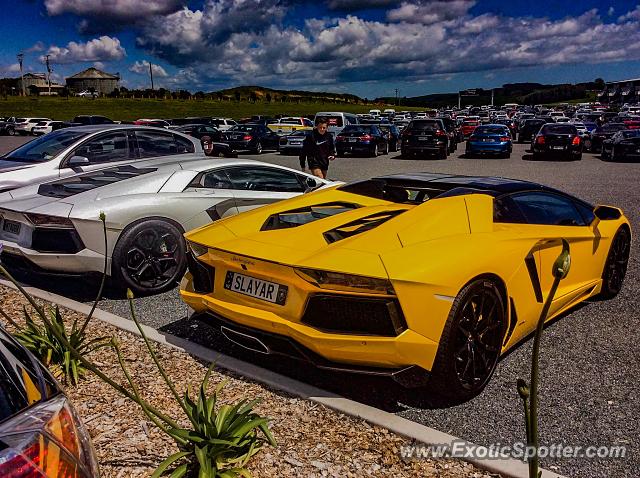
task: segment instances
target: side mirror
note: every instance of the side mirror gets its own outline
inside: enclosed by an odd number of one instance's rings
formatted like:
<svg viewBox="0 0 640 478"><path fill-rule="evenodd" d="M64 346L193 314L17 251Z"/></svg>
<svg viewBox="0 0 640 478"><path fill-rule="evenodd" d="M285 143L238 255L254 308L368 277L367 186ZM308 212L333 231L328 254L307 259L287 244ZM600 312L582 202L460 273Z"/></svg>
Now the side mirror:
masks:
<svg viewBox="0 0 640 478"><path fill-rule="evenodd" d="M599 205L594 209L594 213L597 218L601 220L616 220L620 218L622 214L620 210L614 207L608 206Z"/></svg>
<svg viewBox="0 0 640 478"><path fill-rule="evenodd" d="M83 156L73 156L69 159L68 166L71 167L77 167L87 165L91 164L88 158Z"/></svg>
<svg viewBox="0 0 640 478"><path fill-rule="evenodd" d="M306 180L306 184L308 188L314 188L318 186L318 184L316 180L312 178L308 177Z"/></svg>

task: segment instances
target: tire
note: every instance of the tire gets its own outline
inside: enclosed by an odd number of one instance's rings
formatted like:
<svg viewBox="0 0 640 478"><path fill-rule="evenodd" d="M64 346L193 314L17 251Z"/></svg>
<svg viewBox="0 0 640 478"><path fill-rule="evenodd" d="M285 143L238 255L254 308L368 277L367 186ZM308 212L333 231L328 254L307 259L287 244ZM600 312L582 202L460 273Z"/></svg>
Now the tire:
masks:
<svg viewBox="0 0 640 478"><path fill-rule="evenodd" d="M7 127L7 134L10 136L15 136L16 134L15 129L13 127L9 127L8 129Z"/></svg>
<svg viewBox="0 0 640 478"><path fill-rule="evenodd" d="M262 154L263 150L262 144L259 140L256 144L256 146L254 149L254 153L258 155Z"/></svg>
<svg viewBox="0 0 640 478"><path fill-rule="evenodd" d="M501 354L502 344L507 328L506 307L501 293L496 283L491 279L479 278L466 285L459 293L454 301L442 334L432 369L429 388L450 403L458 403L466 401L480 394L493 375Z"/></svg>
<svg viewBox="0 0 640 478"><path fill-rule="evenodd" d="M590 139L588 139L584 141L583 147L585 151L589 152L591 151L592 143Z"/></svg>
<svg viewBox="0 0 640 478"><path fill-rule="evenodd" d="M630 235L627 227L620 227L614 236L602 274L602 288L599 297L606 299L614 298L621 290L624 280L627 268L630 250Z"/></svg>
<svg viewBox="0 0 640 478"><path fill-rule="evenodd" d="M389 153L389 143L387 143L383 152L384 155L388 155Z"/></svg>
<svg viewBox="0 0 640 478"><path fill-rule="evenodd" d="M114 285L131 289L134 294L139 296L157 294L172 289L183 276L186 269L186 245L183 235L183 231L171 222L161 219L146 219L128 226L121 235L113 251L112 276Z"/></svg>
<svg viewBox="0 0 640 478"><path fill-rule="evenodd" d="M378 155L378 146L379 145L375 144L372 150L370 155L374 157L377 157Z"/></svg>

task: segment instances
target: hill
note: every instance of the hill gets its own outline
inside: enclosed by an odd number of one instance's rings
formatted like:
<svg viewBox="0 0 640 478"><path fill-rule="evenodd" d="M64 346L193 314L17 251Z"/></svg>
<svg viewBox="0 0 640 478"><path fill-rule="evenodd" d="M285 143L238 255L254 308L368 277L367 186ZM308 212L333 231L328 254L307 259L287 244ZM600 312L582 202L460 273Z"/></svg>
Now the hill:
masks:
<svg viewBox="0 0 640 478"><path fill-rule="evenodd" d="M592 91L602 89L604 83L600 78L592 82L573 84L560 84L520 83L504 84L501 88L493 88L494 104L499 105L507 103L513 103L533 105L581 100L592 101L594 96ZM436 108L458 106L458 92L401 98L401 105L406 106ZM477 96L463 96L460 104L477 106L490 104L491 100L492 90L479 88L475 90ZM396 100L391 97L383 97L373 100L388 103L392 103Z"/></svg>
<svg viewBox="0 0 640 478"><path fill-rule="evenodd" d="M366 100L352 94L337 93L331 92L321 92L298 90L282 90L274 89L258 86L240 86L212 92L208 94L221 99L230 99L238 101L247 101L254 102L258 101L267 102L281 102L285 103L289 102L317 102L334 103L357 104L365 104Z"/></svg>

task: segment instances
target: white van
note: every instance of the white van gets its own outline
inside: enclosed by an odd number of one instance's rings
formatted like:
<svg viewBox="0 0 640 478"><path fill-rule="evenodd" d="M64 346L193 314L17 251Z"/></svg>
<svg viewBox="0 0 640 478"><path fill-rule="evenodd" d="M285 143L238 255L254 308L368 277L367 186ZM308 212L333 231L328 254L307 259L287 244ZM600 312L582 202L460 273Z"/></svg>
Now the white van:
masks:
<svg viewBox="0 0 640 478"><path fill-rule="evenodd" d="M327 120L328 126L328 131L334 135L334 136L340 133L345 126L352 124L361 124L356 114L340 112L317 112L314 118L314 123L321 118Z"/></svg>
<svg viewBox="0 0 640 478"><path fill-rule="evenodd" d="M378 116L378 118L381 114L381 110L377 109L371 109L369 112L369 114L373 116Z"/></svg>

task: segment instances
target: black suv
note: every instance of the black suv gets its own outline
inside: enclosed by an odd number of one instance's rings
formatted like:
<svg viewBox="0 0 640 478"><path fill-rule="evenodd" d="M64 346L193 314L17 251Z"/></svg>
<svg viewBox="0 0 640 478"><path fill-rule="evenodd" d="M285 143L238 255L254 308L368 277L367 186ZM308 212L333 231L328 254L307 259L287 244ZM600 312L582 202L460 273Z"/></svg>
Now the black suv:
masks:
<svg viewBox="0 0 640 478"><path fill-rule="evenodd" d="M528 119L524 121L519 130L518 141L520 143L528 142L532 140L535 135L539 132L541 127L548 122L543 119L539 118L532 119Z"/></svg>
<svg viewBox="0 0 640 478"><path fill-rule="evenodd" d="M411 121L403 131L402 135L401 150L401 155L406 158L413 157L419 154L426 154L435 155L441 159L446 159L449 151L449 138L444 125L441 119L417 119Z"/></svg>

